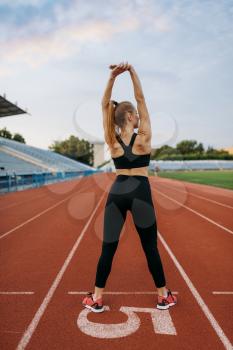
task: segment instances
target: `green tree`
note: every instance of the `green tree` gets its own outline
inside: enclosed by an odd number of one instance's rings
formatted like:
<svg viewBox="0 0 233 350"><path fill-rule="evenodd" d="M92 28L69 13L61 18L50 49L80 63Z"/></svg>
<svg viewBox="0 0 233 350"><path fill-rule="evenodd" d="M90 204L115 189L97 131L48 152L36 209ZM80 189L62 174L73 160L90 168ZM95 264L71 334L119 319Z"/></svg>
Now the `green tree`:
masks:
<svg viewBox="0 0 233 350"><path fill-rule="evenodd" d="M176 149L175 149L172 147L168 145L164 145L159 148L155 149L154 153L153 151L153 157L151 158L155 159L162 156L162 155L166 155L176 153Z"/></svg>
<svg viewBox="0 0 233 350"><path fill-rule="evenodd" d="M6 129L6 127L2 129L0 129L0 136L5 138L12 139L12 135L11 132Z"/></svg>
<svg viewBox="0 0 233 350"><path fill-rule="evenodd" d="M93 145L91 144L87 141L83 139L80 140L79 138L73 135L71 135L68 139L61 141L59 141L55 140L53 144L49 146L49 149L57 153L61 154L70 158L89 165L93 166L94 162Z"/></svg>
<svg viewBox="0 0 233 350"><path fill-rule="evenodd" d="M195 150L196 144L197 146L197 141L195 140L184 140L180 142L176 145L176 147L177 149L180 154L184 154L193 153Z"/></svg>
<svg viewBox="0 0 233 350"><path fill-rule="evenodd" d="M214 152L215 151L213 147L209 145L206 151L206 154L210 154Z"/></svg>
<svg viewBox="0 0 233 350"><path fill-rule="evenodd" d="M175 149L167 145L163 145L163 146L154 150L151 156L151 159L164 160L184 160L207 159L233 159L233 156L229 154L230 153L223 149L217 150L212 147L213 146L208 146L208 148L205 152L205 150L202 143L198 143L194 140L183 140L177 144Z"/></svg>
<svg viewBox="0 0 233 350"><path fill-rule="evenodd" d="M21 134L17 133L15 133L12 139L14 140L25 144L26 143L24 138Z"/></svg>
<svg viewBox="0 0 233 350"><path fill-rule="evenodd" d="M17 133L16 133L13 135L10 131L6 129L6 127L2 128L4 129L0 129L0 136L5 138L17 141L22 143L26 143L24 138L21 134Z"/></svg>
<svg viewBox="0 0 233 350"><path fill-rule="evenodd" d="M204 152L205 151L202 143L200 143L196 146L195 151L198 152L199 154L203 154Z"/></svg>

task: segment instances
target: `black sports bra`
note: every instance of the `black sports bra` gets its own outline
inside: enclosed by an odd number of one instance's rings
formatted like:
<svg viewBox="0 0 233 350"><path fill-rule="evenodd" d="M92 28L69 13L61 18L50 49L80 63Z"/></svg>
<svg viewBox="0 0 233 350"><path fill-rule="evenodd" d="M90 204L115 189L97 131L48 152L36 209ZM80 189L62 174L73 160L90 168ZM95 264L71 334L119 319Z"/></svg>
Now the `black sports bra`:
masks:
<svg viewBox="0 0 233 350"><path fill-rule="evenodd" d="M133 145L135 139L138 134L134 132L131 138L129 145L125 145L118 134L116 134L116 137L118 141L121 145L124 150L125 151L123 155L118 157L112 157L114 164L116 169L126 169L144 167L149 165L151 153L140 155L136 155L132 153L132 149Z"/></svg>

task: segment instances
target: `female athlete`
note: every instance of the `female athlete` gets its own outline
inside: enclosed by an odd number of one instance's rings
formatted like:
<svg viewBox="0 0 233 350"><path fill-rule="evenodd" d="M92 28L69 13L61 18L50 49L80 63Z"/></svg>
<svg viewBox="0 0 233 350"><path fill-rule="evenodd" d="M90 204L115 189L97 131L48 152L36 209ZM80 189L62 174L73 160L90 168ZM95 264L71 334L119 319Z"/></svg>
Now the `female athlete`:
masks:
<svg viewBox="0 0 233 350"><path fill-rule="evenodd" d="M173 295L170 289L166 288L166 282L163 267L157 245L157 225L148 176L148 167L150 159L152 133L150 119L140 81L136 72L133 66L123 62L118 65L110 65L111 73L102 100L103 124L105 140L109 147L116 170L116 177L111 187L105 204L104 221L104 227L102 249L97 266L94 293L88 292L82 302L83 306L95 312L100 312L104 311L103 299L103 293L107 279L110 273L113 259L115 253L119 242L120 233L125 222L127 211L130 211L146 258L148 267L158 292L156 308L161 310L169 308L177 303L177 297ZM125 72L129 72L133 84L134 94L137 104L137 108L129 101L118 102L111 99L113 85L117 76ZM135 128L138 128L138 133L133 132Z"/></svg>

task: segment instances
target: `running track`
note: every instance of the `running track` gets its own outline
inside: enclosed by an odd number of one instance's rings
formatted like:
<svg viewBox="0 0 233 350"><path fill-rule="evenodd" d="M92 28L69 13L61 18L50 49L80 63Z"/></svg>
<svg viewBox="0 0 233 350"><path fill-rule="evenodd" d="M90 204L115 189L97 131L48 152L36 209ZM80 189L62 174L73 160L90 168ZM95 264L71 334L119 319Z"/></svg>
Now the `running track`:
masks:
<svg viewBox="0 0 233 350"><path fill-rule="evenodd" d="M97 261L100 253L103 222L104 207L109 188L114 180L116 174L106 173L9 194L0 197L0 244L1 248L0 255L0 349L54 349L58 350L91 349L181 349L232 349L233 337L233 201L233 191L209 186L155 177L149 177L150 181L158 226L158 244L165 271L167 286L178 296L178 304L168 310L160 311L155 308L157 294L129 211L121 235L119 245L113 261L112 270L106 285L104 297L105 312L96 314L82 307L81 302L85 292L93 290Z"/></svg>

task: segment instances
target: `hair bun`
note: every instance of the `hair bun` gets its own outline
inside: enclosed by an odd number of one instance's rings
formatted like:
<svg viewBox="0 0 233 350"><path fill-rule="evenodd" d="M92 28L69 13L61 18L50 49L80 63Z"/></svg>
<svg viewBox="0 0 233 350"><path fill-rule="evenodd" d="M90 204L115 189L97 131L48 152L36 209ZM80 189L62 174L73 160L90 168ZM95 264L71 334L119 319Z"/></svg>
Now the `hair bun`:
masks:
<svg viewBox="0 0 233 350"><path fill-rule="evenodd" d="M112 101L115 106L117 106L119 103L117 101L113 100Z"/></svg>

